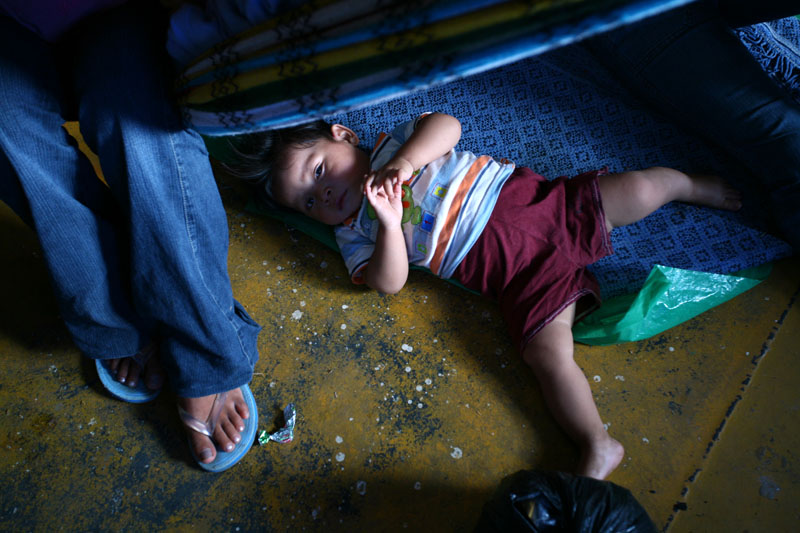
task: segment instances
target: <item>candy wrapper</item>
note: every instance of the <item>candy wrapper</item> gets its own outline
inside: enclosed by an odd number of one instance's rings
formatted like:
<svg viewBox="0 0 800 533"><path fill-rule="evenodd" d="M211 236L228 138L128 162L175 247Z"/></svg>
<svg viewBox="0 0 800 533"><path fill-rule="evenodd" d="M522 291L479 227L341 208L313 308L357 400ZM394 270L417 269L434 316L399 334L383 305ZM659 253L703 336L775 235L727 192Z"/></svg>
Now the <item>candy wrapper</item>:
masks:
<svg viewBox="0 0 800 533"><path fill-rule="evenodd" d="M280 443L290 443L293 439L293 435L296 419L296 411L293 403L289 403L284 410L284 418L286 422L285 426L271 433L269 433L265 430L260 433L258 439L260 445L265 445L271 440Z"/></svg>

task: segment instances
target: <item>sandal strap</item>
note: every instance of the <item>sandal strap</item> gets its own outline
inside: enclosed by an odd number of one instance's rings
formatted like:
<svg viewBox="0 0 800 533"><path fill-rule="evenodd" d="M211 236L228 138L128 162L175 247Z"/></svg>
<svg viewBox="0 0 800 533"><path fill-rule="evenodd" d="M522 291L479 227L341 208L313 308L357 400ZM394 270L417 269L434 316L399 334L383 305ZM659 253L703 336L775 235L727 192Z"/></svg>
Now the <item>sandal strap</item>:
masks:
<svg viewBox="0 0 800 533"><path fill-rule="evenodd" d="M218 419L224 406L227 395L227 391L215 395L214 401L209 416L205 422L196 418L183 409L179 404L178 409L181 420L187 427L195 431L211 438L216 427Z"/></svg>

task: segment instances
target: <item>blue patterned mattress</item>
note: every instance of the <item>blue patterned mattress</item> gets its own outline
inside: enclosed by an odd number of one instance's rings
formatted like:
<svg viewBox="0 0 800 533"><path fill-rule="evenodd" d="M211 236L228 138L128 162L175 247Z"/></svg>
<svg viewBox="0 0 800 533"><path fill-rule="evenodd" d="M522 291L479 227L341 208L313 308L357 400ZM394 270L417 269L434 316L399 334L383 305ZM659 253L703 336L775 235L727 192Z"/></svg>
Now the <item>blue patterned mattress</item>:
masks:
<svg viewBox="0 0 800 533"><path fill-rule="evenodd" d="M649 111L616 82L580 45L572 45L501 68L365 108L328 117L330 121L344 123L355 130L370 147L380 131L390 131L394 125L429 110L453 114L462 121L463 133L460 148L513 160L549 178L573 176L587 170L607 167L612 172L662 165L694 172L712 172L723 176L745 192L746 204L737 214L677 203L669 204L638 223L615 230L611 238L616 252L591 267L600 282L604 298L639 290L654 264L706 272L726 274L791 255L791 247L768 232L765 220L766 200L762 192L749 185L745 171L715 148ZM796 45L800 42L800 21L794 18L749 27L738 32L741 39L772 77L800 100L800 63Z"/></svg>

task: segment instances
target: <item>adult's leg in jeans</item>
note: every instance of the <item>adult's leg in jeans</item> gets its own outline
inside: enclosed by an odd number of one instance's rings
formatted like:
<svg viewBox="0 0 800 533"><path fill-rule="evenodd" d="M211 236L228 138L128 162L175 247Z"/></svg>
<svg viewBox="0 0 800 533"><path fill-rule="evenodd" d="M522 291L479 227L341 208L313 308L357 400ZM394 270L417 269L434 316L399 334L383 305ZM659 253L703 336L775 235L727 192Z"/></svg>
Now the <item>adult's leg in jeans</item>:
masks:
<svg viewBox="0 0 800 533"><path fill-rule="evenodd" d="M238 387L250 381L257 356L256 338L260 328L234 299L227 271L227 220L202 140L197 133L184 129L171 97L164 45L165 32L159 14L151 6L136 2L91 19L74 34L77 59L73 86L80 104L80 121L87 143L97 152L107 180L129 224L132 297L136 311L142 316L157 321L162 338L161 357L171 383L189 413L204 421L215 393L233 391L214 439L225 449L233 446L247 414ZM206 437L192 433L197 456L213 459L213 448Z"/></svg>
<svg viewBox="0 0 800 533"><path fill-rule="evenodd" d="M62 89L50 46L8 17L0 17L0 167L0 196L38 235L62 316L77 346L90 357L122 357L134 354L148 341L149 325L137 317L131 307L122 281L124 251L118 247L118 229L113 199L108 190L96 177L86 158L81 155L63 128Z"/></svg>
<svg viewBox="0 0 800 533"><path fill-rule="evenodd" d="M733 33L712 4L700 3L673 10L591 40L590 47L598 59L609 67L641 96L667 116L675 119L716 143L747 167L769 193L774 211L775 222L785 239L800 251L800 106L772 82Z"/></svg>

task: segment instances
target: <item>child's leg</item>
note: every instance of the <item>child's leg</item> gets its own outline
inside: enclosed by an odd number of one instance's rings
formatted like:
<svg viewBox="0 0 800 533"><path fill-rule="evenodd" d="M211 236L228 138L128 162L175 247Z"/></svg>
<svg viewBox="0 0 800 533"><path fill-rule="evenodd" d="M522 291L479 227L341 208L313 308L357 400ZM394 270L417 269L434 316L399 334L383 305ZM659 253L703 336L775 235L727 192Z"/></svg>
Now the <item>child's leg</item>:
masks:
<svg viewBox="0 0 800 533"><path fill-rule="evenodd" d="M574 343L571 330L575 312L575 304L572 304L539 332L526 346L522 357L534 371L549 407L556 420L581 449L581 458L577 474L599 479L603 479L619 465L625 451L620 443L608 435L599 416L588 381L573 358Z"/></svg>
<svg viewBox="0 0 800 533"><path fill-rule="evenodd" d="M629 224L640 220L668 202L675 200L729 210L738 210L741 206L741 194L736 190L726 185L722 179L716 176L700 175L688 175L677 170L661 167L654 167L648 169L601 176L598 181L602 201L609 229Z"/></svg>

